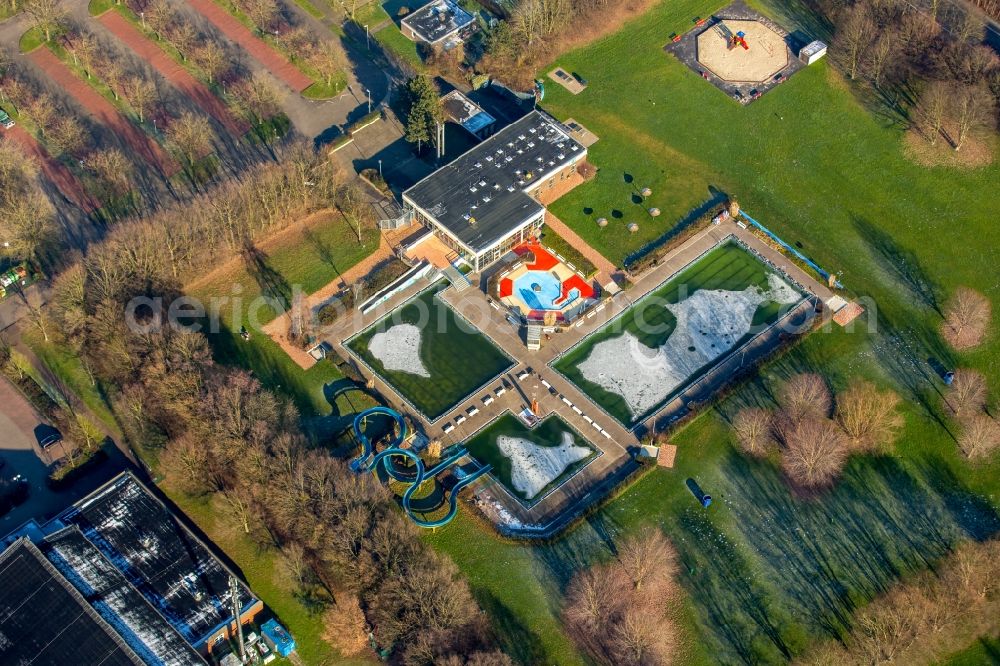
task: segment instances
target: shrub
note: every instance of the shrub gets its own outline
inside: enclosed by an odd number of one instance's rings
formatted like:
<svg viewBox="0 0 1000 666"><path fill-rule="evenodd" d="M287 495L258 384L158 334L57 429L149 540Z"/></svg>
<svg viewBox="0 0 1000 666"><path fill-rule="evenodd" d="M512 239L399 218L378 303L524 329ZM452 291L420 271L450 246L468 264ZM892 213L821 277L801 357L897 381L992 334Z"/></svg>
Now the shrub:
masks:
<svg viewBox="0 0 1000 666"><path fill-rule="evenodd" d="M945 320L941 326L941 335L954 349L961 350L972 348L981 344L987 335L992 313L991 303L984 295L968 287L959 287L946 305Z"/></svg>

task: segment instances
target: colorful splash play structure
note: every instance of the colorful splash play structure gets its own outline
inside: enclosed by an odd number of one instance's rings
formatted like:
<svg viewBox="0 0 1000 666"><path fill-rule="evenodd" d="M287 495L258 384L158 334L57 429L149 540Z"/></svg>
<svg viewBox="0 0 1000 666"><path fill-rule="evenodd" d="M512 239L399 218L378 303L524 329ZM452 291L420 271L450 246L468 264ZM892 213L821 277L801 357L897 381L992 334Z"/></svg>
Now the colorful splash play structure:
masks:
<svg viewBox="0 0 1000 666"><path fill-rule="evenodd" d="M442 453L441 460L428 469L420 456L411 449L400 448L408 440L406 424L400 413L388 407L379 406L363 411L355 416L352 427L355 438L361 443L362 451L350 464L352 471L377 473L380 464L388 477L408 485L401 498L402 507L410 519L420 527L433 529L447 524L456 516L458 496L461 490L492 470L491 465L484 465L470 473L465 473L457 464L460 459L468 455L468 451L462 446L453 446ZM448 494L448 509L443 517L427 520L412 505L414 493L427 481L432 479L440 483L438 475L452 467L458 479ZM385 449L376 453L372 443L364 432L364 425L368 418L378 416L391 418L395 424L393 437Z"/></svg>
<svg viewBox="0 0 1000 666"><path fill-rule="evenodd" d="M576 270L538 242L530 241L512 249L521 259L499 278L496 297L505 305L529 320L542 320L554 316L560 320L569 320L571 311L578 311L582 305L595 298L595 289Z"/></svg>

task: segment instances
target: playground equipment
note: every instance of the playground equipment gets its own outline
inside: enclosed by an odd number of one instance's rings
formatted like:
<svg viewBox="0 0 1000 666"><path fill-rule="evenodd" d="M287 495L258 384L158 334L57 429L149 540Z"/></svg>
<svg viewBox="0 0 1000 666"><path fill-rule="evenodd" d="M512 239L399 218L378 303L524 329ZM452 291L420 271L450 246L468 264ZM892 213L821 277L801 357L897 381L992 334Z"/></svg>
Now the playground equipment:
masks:
<svg viewBox="0 0 1000 666"><path fill-rule="evenodd" d="M451 489L448 498L449 507L445 515L439 519L428 520L419 515L412 507L413 494L428 480L435 479L442 472L452 467L469 452L462 446L456 446L445 452L441 461L428 470L423 460L413 450L399 448L407 439L406 423L399 412L387 407L377 406L357 414L352 425L353 433L362 446L360 455L349 463L354 472L375 472L381 464L386 474L393 479L408 485L401 499L402 506L408 517L418 526L431 529L448 524L456 516L458 495L463 488L473 483L492 469L490 465L482 466L473 472L462 475L460 467L456 469L456 476L462 476ZM372 443L361 428L370 416L387 416L394 421L394 433L388 448L375 454ZM393 458L403 458L410 462L410 466L398 466Z"/></svg>
<svg viewBox="0 0 1000 666"><path fill-rule="evenodd" d="M734 34L724 22L720 21L715 27L715 31L726 41L728 50L731 50L738 45L742 46L744 50L750 50L746 38L745 32L741 30Z"/></svg>

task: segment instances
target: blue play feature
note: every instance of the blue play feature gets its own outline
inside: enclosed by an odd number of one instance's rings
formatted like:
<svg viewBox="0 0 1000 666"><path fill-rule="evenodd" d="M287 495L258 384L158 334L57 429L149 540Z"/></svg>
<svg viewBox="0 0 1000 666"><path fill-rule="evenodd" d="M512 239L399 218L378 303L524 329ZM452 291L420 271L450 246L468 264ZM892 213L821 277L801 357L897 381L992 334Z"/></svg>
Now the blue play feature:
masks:
<svg viewBox="0 0 1000 666"><path fill-rule="evenodd" d="M493 468L488 464L466 474L459 468L454 469L459 481L452 487L448 497L448 509L443 517L433 520L425 519L411 508L412 495L421 487L424 481L436 478L438 474L457 464L459 460L469 454L463 446L452 447L435 466L427 469L422 459L410 449L399 448L407 440L407 426L400 413L390 408L380 406L369 409L357 414L353 422L353 432L362 449L358 457L351 461L350 466L355 472L376 471L380 464L388 476L402 483L409 484L402 497L402 507L410 519L421 528L436 528L447 524L456 516L458 495L461 490L489 472ZM368 418L373 416L387 416L395 421L395 434L388 448L374 455L373 444L365 434L364 427ZM397 462L410 461L410 466L398 466Z"/></svg>
<svg viewBox="0 0 1000 666"><path fill-rule="evenodd" d="M562 294L562 284L559 278L546 271L528 271L514 280L513 287L524 302L533 310L555 310L564 308L581 296L576 288L569 290L566 302L555 303Z"/></svg>

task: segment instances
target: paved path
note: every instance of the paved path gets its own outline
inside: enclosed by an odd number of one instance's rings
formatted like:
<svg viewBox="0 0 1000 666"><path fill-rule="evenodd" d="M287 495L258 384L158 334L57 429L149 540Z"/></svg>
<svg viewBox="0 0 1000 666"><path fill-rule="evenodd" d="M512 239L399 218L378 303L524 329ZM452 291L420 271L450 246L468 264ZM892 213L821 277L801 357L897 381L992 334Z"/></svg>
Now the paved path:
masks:
<svg viewBox="0 0 1000 666"><path fill-rule="evenodd" d="M108 127L149 164L166 176L170 177L180 171L179 165L155 142L123 115L108 101L66 67L49 49L43 46L35 49L28 56L46 75L85 108L97 120Z"/></svg>
<svg viewBox="0 0 1000 666"><path fill-rule="evenodd" d="M87 193L82 184L70 170L65 165L51 157L43 146L36 139L20 126L16 126L8 130L2 130L3 135L20 145L25 153L37 161L43 174L62 194L70 202L88 214L99 207L96 201Z"/></svg>
<svg viewBox="0 0 1000 666"><path fill-rule="evenodd" d="M734 236L824 302L833 293L748 230L729 222L707 227L665 255L658 265L635 278L633 287L606 300L570 328L553 336L539 351L528 352L518 330L508 322L504 311L493 308L487 295L478 289L442 291L441 297L516 361L505 377L513 387L497 397L501 377L471 395L432 424L414 414L430 437L437 437L446 442L463 442L506 408L515 413L528 406L532 398L538 399L543 413L556 413L602 451L602 455L531 509L507 498L502 490L487 480L473 489L480 504L491 515L506 513L524 525L553 526L605 494L636 466L629 449L637 447L639 434L662 427L673 419L686 413L689 405L709 398L744 367L771 351L783 332L772 327L741 349L725 358L709 373L631 431L625 428L570 382L549 367L550 363L579 341L601 327L728 237ZM368 314L342 318L324 336L344 358L353 358L342 342L429 285L424 280ZM409 412L404 399L390 386L374 375L374 385L395 404ZM812 317L812 302L806 300L787 316L799 324ZM515 378L530 367L532 372L523 382ZM494 401L487 406L483 399L492 394ZM455 428L446 434L442 429L450 424ZM366 377L372 376L366 367L361 370ZM543 379L551 385L551 391L542 383ZM470 416L472 406L480 411Z"/></svg>
<svg viewBox="0 0 1000 666"><path fill-rule="evenodd" d="M239 137L249 130L249 126L232 115L224 103L208 88L145 36L115 10L108 10L97 19L142 59L147 62L169 82L195 102L199 107L225 127L232 135Z"/></svg>
<svg viewBox="0 0 1000 666"><path fill-rule="evenodd" d="M253 33L223 8L211 0L188 0L188 4L205 17L233 42L240 45L254 58L263 65L276 77L296 92L301 92L314 82L269 45Z"/></svg>

